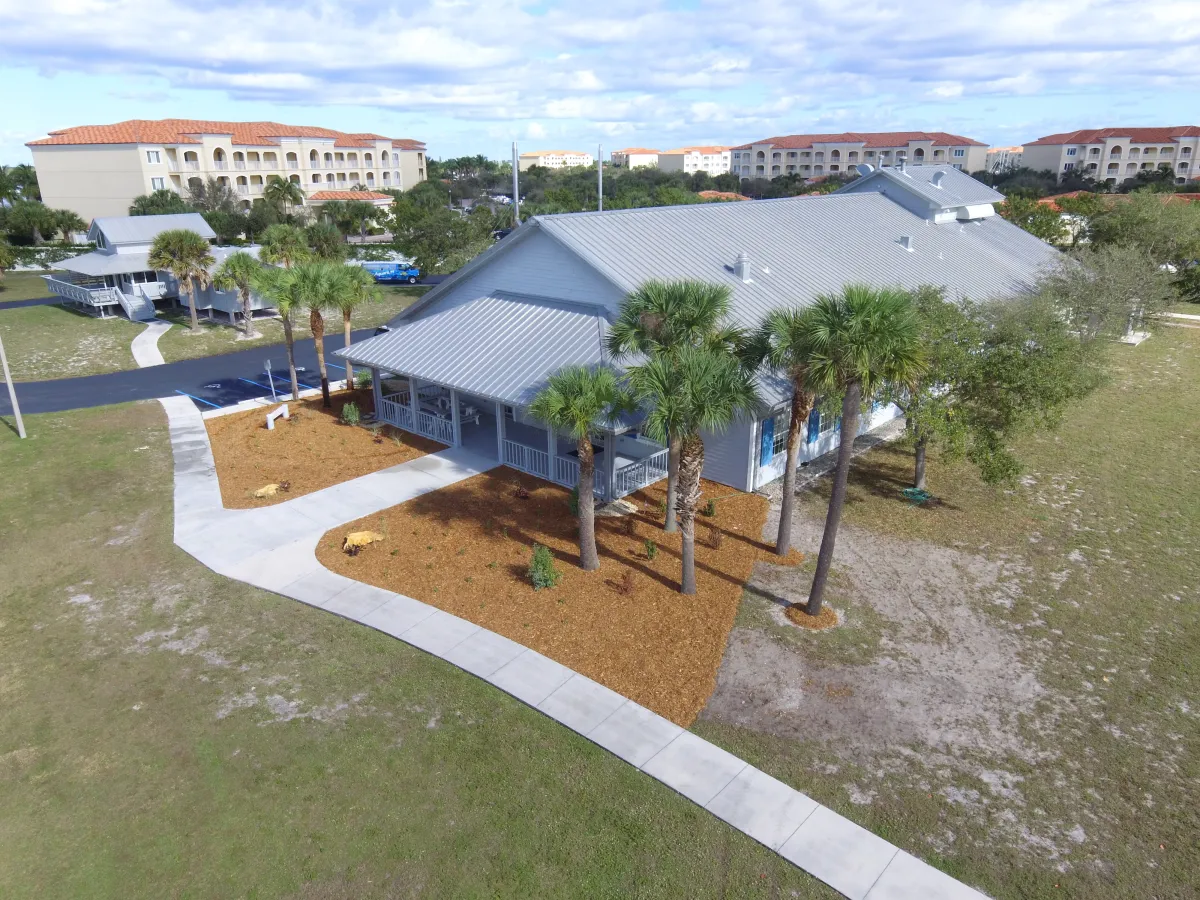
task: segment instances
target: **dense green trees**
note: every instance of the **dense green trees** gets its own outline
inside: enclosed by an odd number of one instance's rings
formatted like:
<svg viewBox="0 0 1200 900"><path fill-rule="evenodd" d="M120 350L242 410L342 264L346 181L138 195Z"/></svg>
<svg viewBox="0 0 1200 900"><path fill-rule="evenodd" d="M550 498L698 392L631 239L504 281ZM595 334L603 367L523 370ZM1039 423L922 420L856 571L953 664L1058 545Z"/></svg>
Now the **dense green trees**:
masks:
<svg viewBox="0 0 1200 900"><path fill-rule="evenodd" d="M134 216L174 214L185 213L194 211L192 206L173 190L163 188L146 195L141 195L135 198L128 210L129 215Z"/></svg>
<svg viewBox="0 0 1200 900"><path fill-rule="evenodd" d="M209 284L209 269L216 263L207 240L197 233L187 229L176 229L160 233L153 242L148 257L149 268L161 271L169 271L178 282L180 292L188 296L191 323L190 334L199 334L199 324L196 303L196 292Z"/></svg>

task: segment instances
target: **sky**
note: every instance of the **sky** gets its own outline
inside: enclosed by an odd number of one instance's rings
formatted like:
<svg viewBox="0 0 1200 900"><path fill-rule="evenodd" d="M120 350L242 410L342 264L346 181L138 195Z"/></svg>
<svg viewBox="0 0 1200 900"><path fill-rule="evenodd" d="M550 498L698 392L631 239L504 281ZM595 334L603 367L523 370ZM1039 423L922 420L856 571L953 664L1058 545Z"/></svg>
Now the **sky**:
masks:
<svg viewBox="0 0 1200 900"><path fill-rule="evenodd" d="M941 130L1001 146L1078 128L1200 124L1200 0L1072 0L1058 3L963 0L942 4L808 0L437 0L415 3L308 0L0 0L0 164L30 161L25 143L58 128L144 118L267 120L424 140L435 159L479 153L507 159L514 139L526 150L649 147L743 143L773 135L841 131Z"/></svg>

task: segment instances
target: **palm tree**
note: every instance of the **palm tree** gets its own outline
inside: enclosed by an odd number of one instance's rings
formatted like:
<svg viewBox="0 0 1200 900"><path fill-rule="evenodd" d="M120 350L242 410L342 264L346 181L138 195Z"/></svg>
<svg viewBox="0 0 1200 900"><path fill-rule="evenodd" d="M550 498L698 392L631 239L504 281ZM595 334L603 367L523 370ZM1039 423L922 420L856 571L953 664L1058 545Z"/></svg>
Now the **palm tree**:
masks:
<svg viewBox="0 0 1200 900"><path fill-rule="evenodd" d="M346 208L347 204L343 201L333 200L322 203L319 210L320 219L333 225L339 230L339 234L344 234L344 229L348 222Z"/></svg>
<svg viewBox="0 0 1200 900"><path fill-rule="evenodd" d="M303 307L308 308L310 328L316 351L322 395L323 407L332 408L324 349L325 323L322 311L334 307L343 279L342 272L345 266L323 262L306 262L292 271L296 279L298 296Z"/></svg>
<svg viewBox="0 0 1200 900"><path fill-rule="evenodd" d="M128 210L129 216L138 216L185 213L193 210L174 190L163 188L148 194L135 197Z"/></svg>
<svg viewBox="0 0 1200 900"><path fill-rule="evenodd" d="M238 212L238 197L233 188L228 181L215 176L209 176L204 181L189 185L189 199L192 205L202 212L211 212L234 213Z"/></svg>
<svg viewBox="0 0 1200 900"><path fill-rule="evenodd" d="M302 205L304 200L304 196L299 184L280 178L277 174L269 177L268 182L263 191L264 200L279 210L281 215L286 214L290 207Z"/></svg>
<svg viewBox="0 0 1200 900"><path fill-rule="evenodd" d="M339 266L337 272L338 283L332 298L332 305L342 312L345 344L346 349L351 346L351 317L354 310L370 302L378 302L381 298L381 292L377 286L372 275L366 270L358 266ZM346 363L346 388L354 387L354 373L352 364L347 358Z"/></svg>
<svg viewBox="0 0 1200 900"><path fill-rule="evenodd" d="M377 209L371 204L361 200L350 200L345 205L345 216L349 222L356 223L360 234L360 238L365 239L367 226L367 222L374 218Z"/></svg>
<svg viewBox="0 0 1200 900"><path fill-rule="evenodd" d="M71 210L64 209L52 210L56 229L61 233L64 243L70 242L72 233L87 230L87 224L78 214Z"/></svg>
<svg viewBox="0 0 1200 900"><path fill-rule="evenodd" d="M30 164L19 164L9 169L9 175L15 184L19 194L24 200L40 201L42 197L35 167Z"/></svg>
<svg viewBox="0 0 1200 900"><path fill-rule="evenodd" d="M299 388L294 349L293 319L295 312L304 306L299 295L295 270L288 268L283 269L264 266L259 268L252 278L252 288L273 306L280 315L283 327L293 401L299 400Z"/></svg>
<svg viewBox="0 0 1200 900"><path fill-rule="evenodd" d="M309 225L305 229L306 239L313 256L318 259L333 262L340 262L344 260L346 251L341 233L335 226L320 220Z"/></svg>
<svg viewBox="0 0 1200 900"><path fill-rule="evenodd" d="M154 240L149 253L148 264L151 269L170 271L178 282L180 292L188 294L191 323L190 334L199 334L199 324L196 306L196 292L208 285L210 279L208 270L216 263L207 240L197 233L187 229L175 229L159 233Z"/></svg>
<svg viewBox="0 0 1200 900"><path fill-rule="evenodd" d="M0 236L0 284L3 283L4 276L6 271L14 266L16 261L16 256L12 249L4 239Z"/></svg>
<svg viewBox="0 0 1200 900"><path fill-rule="evenodd" d="M642 427L647 435L658 441L665 440L669 432L680 440L679 482L676 503L682 542L681 593L695 595L695 519L704 460L702 431L717 432L724 430L737 416L755 413L761 404L753 383L752 375L737 356L726 348L684 346L669 354L657 354L629 371L628 377L636 400L650 408Z"/></svg>
<svg viewBox="0 0 1200 900"><path fill-rule="evenodd" d="M580 565L584 570L593 571L600 568L595 536L594 503L594 473L595 465L591 434L595 428L612 422L631 405L629 396L612 370L607 368L589 368L580 366L565 368L549 377L546 387L539 392L530 405L529 413L557 432L568 434L576 439L579 464L578 493Z"/></svg>
<svg viewBox="0 0 1200 900"><path fill-rule="evenodd" d="M239 293L242 305L244 338L249 339L256 338L260 336L253 326L253 317L251 293L254 280L262 265L254 256L244 251L238 251L227 257L213 275L213 282L222 290L236 289Z"/></svg>
<svg viewBox="0 0 1200 900"><path fill-rule="evenodd" d="M673 353L684 347L694 346L731 347L740 343L741 337L738 330L723 323L730 309L730 289L723 285L697 281L680 281L668 282L651 280L623 300L617 320L611 326L607 342L608 351L615 359ZM668 479L667 502L664 531L676 531L676 499L680 458L680 440L673 422L665 422L668 451Z"/></svg>
<svg viewBox="0 0 1200 900"><path fill-rule="evenodd" d="M885 384L911 385L925 367L924 353L920 345L920 324L910 294L895 288L876 289L866 285L846 285L839 295L821 295L806 314L804 341L811 350L807 368L809 385L823 393L843 395L838 460L816 570L805 611L814 617L820 612L845 497L848 475L861 404Z"/></svg>
<svg viewBox="0 0 1200 900"><path fill-rule="evenodd" d="M795 494L796 472L803 428L811 413L815 400L809 385L809 366L812 353L809 338L808 309L783 309L773 311L767 315L747 350L750 364L760 363L770 370L787 378L792 391L781 508L775 551L781 557L789 553Z"/></svg>
<svg viewBox="0 0 1200 900"><path fill-rule="evenodd" d="M286 270L309 258L309 247L304 231L296 226L281 224L270 225L263 233L260 259L267 264L281 266Z"/></svg>

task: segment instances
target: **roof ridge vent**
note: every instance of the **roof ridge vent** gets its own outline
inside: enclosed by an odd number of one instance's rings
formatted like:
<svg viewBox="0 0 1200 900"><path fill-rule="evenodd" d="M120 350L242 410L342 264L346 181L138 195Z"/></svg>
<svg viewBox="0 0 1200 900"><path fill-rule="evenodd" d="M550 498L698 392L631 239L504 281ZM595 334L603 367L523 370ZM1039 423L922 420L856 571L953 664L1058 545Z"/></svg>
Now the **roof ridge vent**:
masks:
<svg viewBox="0 0 1200 900"><path fill-rule="evenodd" d="M944 170L939 170L931 176L930 182L935 188L942 189L942 182L946 174Z"/></svg>

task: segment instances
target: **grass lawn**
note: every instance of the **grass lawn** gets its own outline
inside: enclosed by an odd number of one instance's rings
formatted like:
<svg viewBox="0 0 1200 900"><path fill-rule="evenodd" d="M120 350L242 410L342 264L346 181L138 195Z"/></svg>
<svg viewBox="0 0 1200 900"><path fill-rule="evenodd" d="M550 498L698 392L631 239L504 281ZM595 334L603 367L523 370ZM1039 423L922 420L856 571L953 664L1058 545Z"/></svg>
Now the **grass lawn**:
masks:
<svg viewBox="0 0 1200 900"><path fill-rule="evenodd" d="M164 413L150 402L68 414L27 417L30 439L22 442L0 427L0 584L0 880L5 898L171 897L340 898L457 897L663 897L834 898L833 892L656 782L481 681L371 629L216 575L171 544L171 461Z"/></svg>
<svg viewBox="0 0 1200 900"><path fill-rule="evenodd" d="M145 326L118 317L98 318L63 306L49 305L6 309L0 306L0 334L3 338L14 381L30 381L74 377L137 368L129 347L133 339Z"/></svg>
<svg viewBox="0 0 1200 900"><path fill-rule="evenodd" d="M40 272L6 272L0 283L0 304L11 301L41 298L50 296Z"/></svg>
<svg viewBox="0 0 1200 900"><path fill-rule="evenodd" d="M190 313L185 305L178 308L163 309L159 317L177 325L160 338L158 346L167 362L208 356L283 343L283 327L278 319L257 320L255 327L264 336L254 341L237 340L240 330L219 319L211 322L201 317L201 334L190 335ZM373 328L390 320L428 290L430 286L381 286L382 301L365 307L355 313L351 324L354 329ZM311 337L307 312L296 315L294 334L297 340ZM332 312L325 315L327 334L342 334L341 313ZM333 375L342 376L335 369Z"/></svg>
<svg viewBox="0 0 1200 900"><path fill-rule="evenodd" d="M745 596L726 662L735 662L695 730L997 899L1196 898L1200 858L1200 444L1200 332L1162 327L1141 347L1114 346L1112 382L1071 412L1061 429L1020 443L1026 473L1014 488L988 488L966 464L933 459L928 483L941 504L916 509L898 496L911 479L912 456L897 446L859 456L852 471L831 601L846 616L844 627L817 634L781 627L770 596L782 592L802 600L806 585L763 582ZM801 502L802 550L818 540L830 482L826 479ZM766 674L752 682L747 661Z"/></svg>

